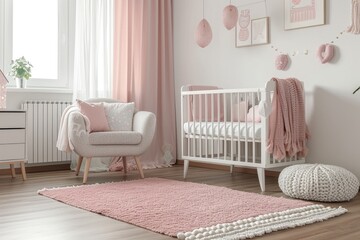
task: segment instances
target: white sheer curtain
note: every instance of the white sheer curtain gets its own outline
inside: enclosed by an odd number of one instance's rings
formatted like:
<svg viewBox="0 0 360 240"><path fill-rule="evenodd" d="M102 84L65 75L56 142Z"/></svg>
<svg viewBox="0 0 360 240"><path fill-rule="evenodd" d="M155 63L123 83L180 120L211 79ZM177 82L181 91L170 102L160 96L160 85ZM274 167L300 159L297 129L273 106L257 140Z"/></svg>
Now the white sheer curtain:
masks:
<svg viewBox="0 0 360 240"><path fill-rule="evenodd" d="M113 7L113 0L76 0L76 18L75 33L74 68L73 102L76 99L83 99L103 97L111 97L112 91L113 55L113 24L114 20ZM91 167L91 171L103 171L108 170L109 158L99 158L92 162ZM76 162L72 162L71 167L73 170L76 166Z"/></svg>
<svg viewBox="0 0 360 240"><path fill-rule="evenodd" d="M76 16L75 39L74 72L74 92L73 99L83 99L99 97L110 97L112 90L113 56L113 24L114 20L113 7L113 0L76 0Z"/></svg>

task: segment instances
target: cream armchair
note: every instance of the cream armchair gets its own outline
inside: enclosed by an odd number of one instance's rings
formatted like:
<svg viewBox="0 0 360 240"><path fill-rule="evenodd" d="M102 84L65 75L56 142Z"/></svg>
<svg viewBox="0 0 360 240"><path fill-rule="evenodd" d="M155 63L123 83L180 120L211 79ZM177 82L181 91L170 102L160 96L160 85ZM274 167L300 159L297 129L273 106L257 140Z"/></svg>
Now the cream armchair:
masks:
<svg viewBox="0 0 360 240"><path fill-rule="evenodd" d="M69 122L68 133L69 139L75 151L79 156L76 169L76 174L78 176L83 159L85 158L85 166L84 170L83 183L87 183L88 174L90 167L92 157L109 157L130 156L134 156L141 178L144 178L142 167L139 156L144 153L151 143L155 132L156 118L153 113L145 111L138 111L134 113L133 120L133 131L118 131L96 132L89 133L86 129L86 122L80 111L75 111L69 114ZM91 99L86 102L107 102L112 103L117 101L110 99ZM126 161L123 157L124 169L126 169Z"/></svg>

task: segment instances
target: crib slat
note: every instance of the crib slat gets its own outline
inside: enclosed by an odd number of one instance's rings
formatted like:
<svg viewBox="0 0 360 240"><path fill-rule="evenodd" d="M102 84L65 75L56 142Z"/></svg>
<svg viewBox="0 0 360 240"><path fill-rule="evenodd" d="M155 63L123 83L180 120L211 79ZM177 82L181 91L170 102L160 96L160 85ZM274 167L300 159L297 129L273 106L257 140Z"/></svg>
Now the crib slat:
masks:
<svg viewBox="0 0 360 240"><path fill-rule="evenodd" d="M218 132L217 133L218 138L217 145L218 145L217 152L217 157L219 160L220 156L220 140L221 142L220 135L220 109L221 107L220 102L221 94L218 94L217 99L217 124L218 122L217 128Z"/></svg>
<svg viewBox="0 0 360 240"><path fill-rule="evenodd" d="M214 136L215 131L214 130L214 94L211 94L211 124L212 132L211 130L212 136ZM215 137L211 137L211 158L214 158L214 138Z"/></svg>
<svg viewBox="0 0 360 240"><path fill-rule="evenodd" d="M248 123L247 112L245 115L245 140L244 144L245 150L244 148L245 156L245 162L248 162L248 130L247 132L248 128ZM246 103L250 102L248 100L248 93L245 93L245 101Z"/></svg>
<svg viewBox="0 0 360 240"><path fill-rule="evenodd" d="M230 157L231 161L233 161L234 151L233 149L234 137L233 138L234 133L233 128L234 130L233 119L233 95L232 93L228 94L230 95L230 111L231 129L230 146L231 150L230 148Z"/></svg>
<svg viewBox="0 0 360 240"><path fill-rule="evenodd" d="M223 122L224 126L224 139L223 143L224 147L224 157L223 157L226 162L227 152L227 143L226 145L227 133L226 125L227 119L227 111L226 98L226 94L223 94L223 98L224 112L224 118ZM220 132L220 129L219 130Z"/></svg>
<svg viewBox="0 0 360 240"><path fill-rule="evenodd" d="M198 139L199 151L199 155L201 158L202 154L202 140L201 136L203 136L203 126L202 126L203 121L203 117L202 115L203 111L202 104L203 106L202 101L203 98L202 95L198 95L199 99L199 108L198 108L200 112L199 119L199 132L200 134ZM205 111L206 113L206 108Z"/></svg>

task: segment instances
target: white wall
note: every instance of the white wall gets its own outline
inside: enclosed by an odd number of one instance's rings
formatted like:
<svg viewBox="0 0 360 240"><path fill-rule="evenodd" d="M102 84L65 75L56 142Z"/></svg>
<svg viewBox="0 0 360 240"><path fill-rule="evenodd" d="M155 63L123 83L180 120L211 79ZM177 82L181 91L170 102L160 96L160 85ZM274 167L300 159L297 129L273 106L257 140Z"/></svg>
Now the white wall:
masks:
<svg viewBox="0 0 360 240"><path fill-rule="evenodd" d="M326 25L287 31L283 31L283 0L267 0L268 14L270 18L270 44L266 45L241 48L234 48L235 35L234 30L228 31L222 24L222 10L230 2L226 0L205 0L206 7L205 16L212 26L213 39L209 46L203 49L197 46L194 39L194 34L197 24L202 18L202 0L174 0L174 31L175 79L177 107L177 119L180 123L180 86L187 84L199 84L216 85L226 88L257 87L263 87L266 81L273 77L285 78L294 77L304 81L306 93L306 107L307 121L312 135L309 145L310 151L307 162L332 164L348 168L360 178L360 93L352 95L352 91L360 85L360 35L344 34L335 42L336 48L336 55L332 62L327 64L321 64L316 57L317 48L322 44L335 40L337 35L349 25L351 17L350 8L351 1L326 0ZM273 45L290 54L299 50L299 55L291 58L291 66L286 72L275 70L274 64L277 53L270 47ZM232 0L233 4L238 5L240 1ZM303 54L304 50L309 50L309 55ZM178 146L180 146L180 135L178 134ZM178 133L180 128L178 123Z"/></svg>
<svg viewBox="0 0 360 240"><path fill-rule="evenodd" d="M71 90L51 89L37 89L29 88L23 89L9 88L7 92L7 109L20 109L23 102L27 100L53 101L72 101L72 94Z"/></svg>

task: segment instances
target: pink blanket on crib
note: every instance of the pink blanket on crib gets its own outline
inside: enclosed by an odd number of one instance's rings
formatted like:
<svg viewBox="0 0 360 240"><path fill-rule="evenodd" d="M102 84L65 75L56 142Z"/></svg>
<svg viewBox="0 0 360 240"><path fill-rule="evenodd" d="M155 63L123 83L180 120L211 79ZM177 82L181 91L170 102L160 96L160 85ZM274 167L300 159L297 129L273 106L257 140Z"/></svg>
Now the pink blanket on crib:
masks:
<svg viewBox="0 0 360 240"><path fill-rule="evenodd" d="M276 91L273 98L272 105L272 112L270 116L270 127L267 151L273 154L273 157L277 160L282 160L287 156L292 157L297 154L300 157L305 157L308 151L306 143L309 136L309 132L305 122L304 90L300 81L292 78L288 79L279 79L273 78L272 80L276 82Z"/></svg>

